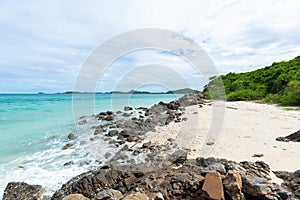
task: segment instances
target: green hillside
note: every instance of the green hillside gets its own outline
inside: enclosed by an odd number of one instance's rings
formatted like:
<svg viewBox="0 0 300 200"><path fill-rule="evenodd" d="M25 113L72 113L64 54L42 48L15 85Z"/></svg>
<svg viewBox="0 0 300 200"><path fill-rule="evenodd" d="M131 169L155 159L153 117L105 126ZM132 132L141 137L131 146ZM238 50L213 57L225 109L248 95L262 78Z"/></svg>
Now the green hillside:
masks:
<svg viewBox="0 0 300 200"><path fill-rule="evenodd" d="M289 61L285 61L274 63L270 66L250 72L242 73L231 73L217 77L213 77L209 83L204 89L204 92L207 97L218 98L218 91L221 91L222 83L222 79L223 81L226 93L226 98L228 101L249 100L262 100L263 102L274 103L284 106L300 106L300 56L299 56Z"/></svg>

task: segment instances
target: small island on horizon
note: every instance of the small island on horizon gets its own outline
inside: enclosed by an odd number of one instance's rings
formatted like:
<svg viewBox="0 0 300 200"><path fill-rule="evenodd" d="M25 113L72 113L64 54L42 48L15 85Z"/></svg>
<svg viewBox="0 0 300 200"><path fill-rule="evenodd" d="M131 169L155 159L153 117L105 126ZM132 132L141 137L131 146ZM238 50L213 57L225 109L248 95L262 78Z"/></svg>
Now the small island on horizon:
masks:
<svg viewBox="0 0 300 200"><path fill-rule="evenodd" d="M101 92L87 92L69 91L63 92L51 93L39 92L36 94L185 94L195 92L199 92L201 91L189 88L182 88L184 89L170 90L166 92L159 92L141 91L137 90L123 91L119 91Z"/></svg>

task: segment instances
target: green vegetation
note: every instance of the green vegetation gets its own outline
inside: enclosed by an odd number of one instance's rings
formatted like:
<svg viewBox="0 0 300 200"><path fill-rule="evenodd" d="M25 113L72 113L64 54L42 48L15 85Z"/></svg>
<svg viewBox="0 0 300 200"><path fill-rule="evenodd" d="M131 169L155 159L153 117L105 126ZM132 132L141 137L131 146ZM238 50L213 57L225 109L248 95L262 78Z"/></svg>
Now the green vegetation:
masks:
<svg viewBox="0 0 300 200"><path fill-rule="evenodd" d="M300 109L300 108L295 107L297 108L293 107L284 107L283 109L287 111L299 111Z"/></svg>
<svg viewBox="0 0 300 200"><path fill-rule="evenodd" d="M250 72L242 73L231 73L217 77L212 78L208 85L204 89L205 96L209 98L218 98L224 86L226 93L226 98L228 101L249 100L260 100L267 103L274 103L283 106L300 106L300 55L292 60L274 63L270 66Z"/></svg>

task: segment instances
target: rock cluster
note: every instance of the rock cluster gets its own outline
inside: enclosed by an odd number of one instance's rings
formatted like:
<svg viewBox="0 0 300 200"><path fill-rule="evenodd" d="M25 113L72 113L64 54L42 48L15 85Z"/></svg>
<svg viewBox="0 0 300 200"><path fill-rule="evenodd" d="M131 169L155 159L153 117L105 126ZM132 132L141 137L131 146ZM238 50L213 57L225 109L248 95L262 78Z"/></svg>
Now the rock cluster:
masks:
<svg viewBox="0 0 300 200"><path fill-rule="evenodd" d="M280 178L283 179L284 183L282 185L290 189L294 194L297 199L300 199L300 170L298 170L294 172L294 173L282 171L274 171L275 175Z"/></svg>
<svg viewBox="0 0 300 200"><path fill-rule="evenodd" d="M297 199L299 194L295 193L290 187L292 183L294 188L299 187L299 182L292 180L294 176L299 178L299 172L296 172L292 175L282 175L287 177L283 187L270 182L269 166L263 162L244 162L238 163L224 159L206 158L198 158L195 160L187 160L181 165L172 164L153 172L123 171L107 168L86 173L74 178L62 186L62 188L55 193L52 198L56 200L62 199L71 194L81 194L85 197L91 199L163 199L167 200L186 199L215 199L252 200L261 199L265 200L278 199Z"/></svg>

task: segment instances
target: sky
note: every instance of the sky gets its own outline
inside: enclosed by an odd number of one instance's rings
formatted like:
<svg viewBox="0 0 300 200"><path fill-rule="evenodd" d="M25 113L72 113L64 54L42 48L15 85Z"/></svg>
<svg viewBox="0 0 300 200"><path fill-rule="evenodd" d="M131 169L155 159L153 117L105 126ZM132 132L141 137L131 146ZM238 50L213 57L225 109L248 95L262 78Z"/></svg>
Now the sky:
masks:
<svg viewBox="0 0 300 200"><path fill-rule="evenodd" d="M85 62L94 50L106 41L118 35L134 30L145 28L165 29L174 31L182 34L196 43L205 51L216 67L218 74L249 71L266 66L279 61L292 59L300 54L300 0L263 0L172 0L114 0L110 1L98 0L29 0L25 1L17 0L0 0L0 93L12 93L61 92L74 90L78 75ZM206 83L202 73L195 70L190 63L178 56L155 49L141 49L121 56L113 61L95 86L96 90L104 92L114 90L122 85L121 90L138 89L154 91L167 90L171 88L189 87L201 90ZM117 45L110 48L111 52L118 49Z"/></svg>

